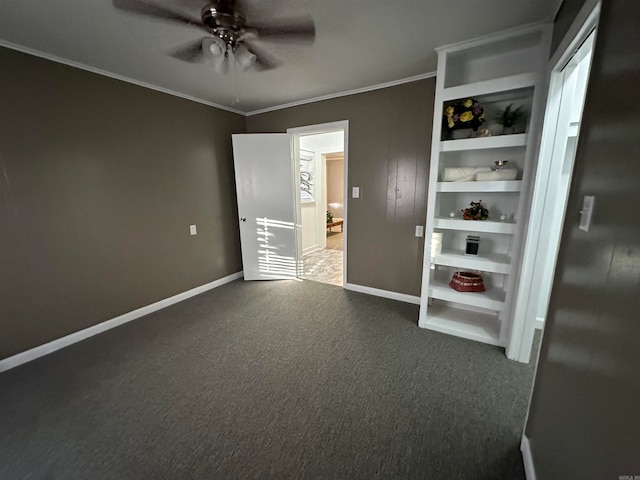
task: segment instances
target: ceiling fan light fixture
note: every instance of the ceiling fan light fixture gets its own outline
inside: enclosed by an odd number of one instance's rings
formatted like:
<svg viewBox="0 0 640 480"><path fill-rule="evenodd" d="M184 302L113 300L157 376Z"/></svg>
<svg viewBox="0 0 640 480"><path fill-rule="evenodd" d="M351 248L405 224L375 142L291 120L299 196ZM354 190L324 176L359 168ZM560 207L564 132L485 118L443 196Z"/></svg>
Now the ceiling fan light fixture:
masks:
<svg viewBox="0 0 640 480"><path fill-rule="evenodd" d="M221 38L217 37L208 37L203 40L202 47L204 53L211 56L216 57L224 57L226 50L226 44Z"/></svg>
<svg viewBox="0 0 640 480"><path fill-rule="evenodd" d="M249 51L246 46L241 44L237 48L234 53L234 56L237 63L243 70L245 70L251 67L255 64L257 58L256 55Z"/></svg>

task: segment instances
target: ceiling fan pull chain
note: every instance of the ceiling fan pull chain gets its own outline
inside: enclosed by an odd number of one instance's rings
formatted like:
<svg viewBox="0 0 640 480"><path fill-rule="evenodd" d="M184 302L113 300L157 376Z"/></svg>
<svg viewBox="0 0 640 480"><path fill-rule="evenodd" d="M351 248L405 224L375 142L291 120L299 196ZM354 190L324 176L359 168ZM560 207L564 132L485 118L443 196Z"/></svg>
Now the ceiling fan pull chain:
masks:
<svg viewBox="0 0 640 480"><path fill-rule="evenodd" d="M240 102L240 99L238 89L237 65L234 52L230 47L228 53L228 60L232 69L232 72L234 88L235 96L231 103L232 107Z"/></svg>

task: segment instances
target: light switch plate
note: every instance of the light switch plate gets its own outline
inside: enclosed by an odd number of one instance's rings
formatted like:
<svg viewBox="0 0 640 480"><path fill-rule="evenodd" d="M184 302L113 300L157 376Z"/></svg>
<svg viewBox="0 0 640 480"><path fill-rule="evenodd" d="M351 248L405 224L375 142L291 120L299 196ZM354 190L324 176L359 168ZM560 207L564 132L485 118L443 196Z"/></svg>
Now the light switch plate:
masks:
<svg viewBox="0 0 640 480"><path fill-rule="evenodd" d="M190 225L190 235L196 235L197 233L197 229L196 225Z"/></svg>
<svg viewBox="0 0 640 480"><path fill-rule="evenodd" d="M418 237L423 237L424 235L424 226L419 225L415 227L415 236Z"/></svg>
<svg viewBox="0 0 640 480"><path fill-rule="evenodd" d="M581 217L580 215L579 229L588 232L591 224L592 215L595 201L595 196L585 195L583 199L583 203L582 210L580 211Z"/></svg>
<svg viewBox="0 0 640 480"><path fill-rule="evenodd" d="M359 187L352 187L352 198L359 198L360 196L360 191Z"/></svg>

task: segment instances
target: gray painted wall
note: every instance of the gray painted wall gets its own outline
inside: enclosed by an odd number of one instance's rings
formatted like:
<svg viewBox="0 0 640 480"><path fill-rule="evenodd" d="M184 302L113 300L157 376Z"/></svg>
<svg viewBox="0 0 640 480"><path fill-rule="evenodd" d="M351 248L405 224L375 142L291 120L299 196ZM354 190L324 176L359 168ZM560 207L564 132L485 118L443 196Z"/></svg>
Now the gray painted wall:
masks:
<svg viewBox="0 0 640 480"><path fill-rule="evenodd" d="M636 22L640 15L640 3L636 0L618 0L603 2L566 220L526 433L530 440L538 480L574 479L591 480L616 479L640 474L640 226L636 213L640 180L640 138L637 133L640 122L640 37ZM592 229L587 234L577 228L583 195L596 195Z"/></svg>
<svg viewBox="0 0 640 480"><path fill-rule="evenodd" d="M353 185L361 188L361 199L348 198L348 282L381 289L413 295L420 295L424 240L414 236L416 225L425 225L426 203L435 82L435 78L420 81L370 92L327 100L248 117L247 130L252 133L267 132L284 132L288 128L349 119L348 173L349 191Z"/></svg>
<svg viewBox="0 0 640 480"><path fill-rule="evenodd" d="M230 134L245 131L244 117L6 49L0 48L0 228L0 359L241 270L241 262ZM188 224L197 224L198 236L189 236Z"/></svg>

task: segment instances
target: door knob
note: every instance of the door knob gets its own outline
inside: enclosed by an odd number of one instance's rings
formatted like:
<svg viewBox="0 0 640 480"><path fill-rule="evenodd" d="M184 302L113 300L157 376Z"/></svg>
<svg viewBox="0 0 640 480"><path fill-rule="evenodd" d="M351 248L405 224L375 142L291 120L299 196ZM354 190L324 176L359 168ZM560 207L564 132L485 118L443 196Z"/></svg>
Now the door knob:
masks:
<svg viewBox="0 0 640 480"><path fill-rule="evenodd" d="M243 222L245 222L246 221L246 217L242 217L239 219Z"/></svg>

